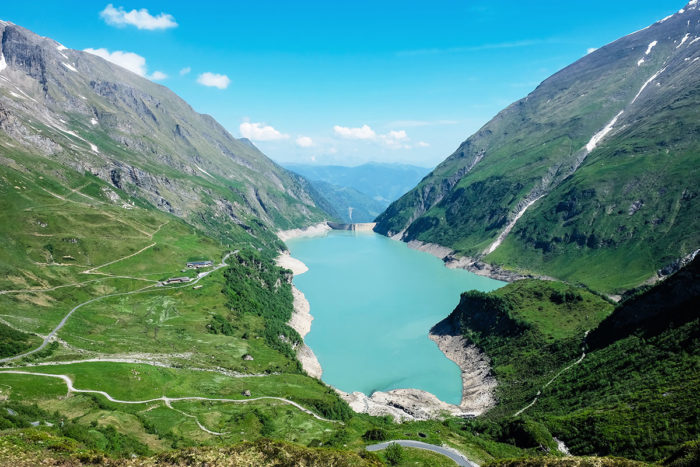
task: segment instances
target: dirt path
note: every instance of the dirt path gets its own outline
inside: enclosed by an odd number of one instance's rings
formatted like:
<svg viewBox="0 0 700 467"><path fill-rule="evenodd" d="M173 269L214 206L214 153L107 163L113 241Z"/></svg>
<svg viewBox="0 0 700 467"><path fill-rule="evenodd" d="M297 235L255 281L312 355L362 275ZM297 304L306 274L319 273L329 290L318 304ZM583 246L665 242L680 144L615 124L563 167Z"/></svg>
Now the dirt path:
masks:
<svg viewBox="0 0 700 467"><path fill-rule="evenodd" d="M132 257L137 255L150 248L151 248L157 244L155 242L141 249L136 252L131 254L103 264L84 271L83 270L82 274L97 274L97 270L110 265Z"/></svg>
<svg viewBox="0 0 700 467"><path fill-rule="evenodd" d="M531 407L537 402L541 394L542 390L546 388L554 381L564 372L569 370L583 361L586 355L585 350L579 359L570 365L566 367L561 370L544 385L541 390L538 391L535 398L527 405L513 414L513 418L518 416ZM584 332L584 343L587 336L589 331Z"/></svg>

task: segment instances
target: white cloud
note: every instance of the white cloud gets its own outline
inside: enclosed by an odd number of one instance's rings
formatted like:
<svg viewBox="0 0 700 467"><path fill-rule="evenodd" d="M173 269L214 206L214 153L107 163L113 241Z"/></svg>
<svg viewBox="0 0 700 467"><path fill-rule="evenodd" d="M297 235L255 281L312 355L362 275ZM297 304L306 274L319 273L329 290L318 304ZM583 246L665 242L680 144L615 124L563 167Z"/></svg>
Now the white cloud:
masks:
<svg viewBox="0 0 700 467"><path fill-rule="evenodd" d="M343 138L364 140L373 139L377 136L373 129L366 124L361 127L357 128L352 128L335 125L333 128L335 133Z"/></svg>
<svg viewBox="0 0 700 467"><path fill-rule="evenodd" d="M167 78L166 74L160 71L155 71L152 75L148 75L147 72L146 59L138 54L132 52L118 51L111 52L104 48L95 49L87 48L83 51L98 56L106 60L130 71L140 76L153 80L161 80Z"/></svg>
<svg viewBox="0 0 700 467"><path fill-rule="evenodd" d="M587 50L587 54L589 54L597 50L597 48L588 48Z"/></svg>
<svg viewBox="0 0 700 467"><path fill-rule="evenodd" d="M387 139L396 140L396 141L406 139L407 135L406 131L402 130L396 131L392 130L387 134L383 136Z"/></svg>
<svg viewBox="0 0 700 467"><path fill-rule="evenodd" d="M419 141L417 144L418 147L429 147L430 145L430 144L424 141Z"/></svg>
<svg viewBox="0 0 700 467"><path fill-rule="evenodd" d="M299 136L296 140L296 144L300 147L309 147L313 146L313 139L307 136Z"/></svg>
<svg viewBox="0 0 700 467"><path fill-rule="evenodd" d="M149 77L148 75L149 79L156 81L166 79L168 76L164 73L160 71L154 71Z"/></svg>
<svg viewBox="0 0 700 467"><path fill-rule="evenodd" d="M260 141L270 141L275 140L288 139L290 135L282 133L271 126L260 123L243 122L240 125L239 129L242 136L251 140Z"/></svg>
<svg viewBox="0 0 700 467"><path fill-rule="evenodd" d="M179 72L179 75L182 76L183 76L191 72L191 67L187 66L189 67L182 68Z"/></svg>
<svg viewBox="0 0 700 467"><path fill-rule="evenodd" d="M139 29L152 30L156 30L173 28L178 26L172 15L164 13L154 16L149 13L147 9L125 11L123 7L115 8L112 4L108 4L100 14L107 24L119 27L124 27L129 25L134 26Z"/></svg>
<svg viewBox="0 0 700 467"><path fill-rule="evenodd" d="M225 89L230 85L230 80L227 75L208 72L206 72L199 75L197 79L197 83L210 87L215 87L219 89Z"/></svg>
<svg viewBox="0 0 700 467"><path fill-rule="evenodd" d="M384 144L391 149L410 148L406 143L410 139L405 130L391 130L385 134L377 134L370 126L366 125L356 128L345 127L337 125L333 127L335 134L343 138L348 139L371 141Z"/></svg>

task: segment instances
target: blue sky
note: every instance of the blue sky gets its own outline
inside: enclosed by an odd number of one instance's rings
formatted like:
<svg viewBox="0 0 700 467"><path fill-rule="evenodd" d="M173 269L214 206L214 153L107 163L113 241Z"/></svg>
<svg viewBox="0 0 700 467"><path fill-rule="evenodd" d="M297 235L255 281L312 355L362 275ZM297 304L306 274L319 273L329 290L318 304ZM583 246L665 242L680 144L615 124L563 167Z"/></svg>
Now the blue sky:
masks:
<svg viewBox="0 0 700 467"><path fill-rule="evenodd" d="M106 49L100 53L129 52L109 56L172 89L200 112L211 114L236 137L249 136L269 156L279 162L355 165L371 160L433 166L452 153L458 145L505 106L531 92L540 81L594 49L650 24L684 7L685 0L475 1L440 0L422 1L234 1L226 2L142 1L108 2L66 1L2 2L0 19L12 21L75 49Z"/></svg>

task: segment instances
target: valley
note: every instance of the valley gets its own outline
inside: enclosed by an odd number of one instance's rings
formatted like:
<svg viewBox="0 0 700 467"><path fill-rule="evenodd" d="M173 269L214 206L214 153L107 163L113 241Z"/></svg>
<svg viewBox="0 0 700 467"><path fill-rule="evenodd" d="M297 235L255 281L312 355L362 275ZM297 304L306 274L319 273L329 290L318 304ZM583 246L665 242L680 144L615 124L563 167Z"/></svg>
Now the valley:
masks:
<svg viewBox="0 0 700 467"><path fill-rule="evenodd" d="M205 109L234 104L252 113L278 108L309 128L328 115L301 100L308 87L322 96L329 84L320 78L280 87L297 99L280 98L271 84L292 65L278 45L238 56L239 79L209 72L189 76L190 66L169 71L131 52L70 48L12 22L0 19L0 465L408 466L413 465L690 466L700 460L700 315L698 177L700 149L700 4L693 0L676 13L589 52L498 113L432 170L401 161L440 150L423 135L446 135L479 106L462 105L432 78L464 80L456 70L426 78L415 65L402 79L420 81L424 96L398 86L387 92L348 77L343 89L348 101L385 94L402 101L390 108L399 115L346 126L325 124L329 134L308 136L304 129L279 130L255 116L240 116L238 138L209 114L201 113L159 81L165 80ZM180 32L173 16L109 5L99 14L101 26L143 44L171 47ZM392 67L370 67L394 60L409 62L536 45L518 40L504 45L390 50L364 63L369 78L378 79ZM464 119L408 119L432 100L446 100ZM251 57L275 60L264 79L243 78ZM360 67L349 52L343 74ZM358 166L332 165L344 155ZM190 86L213 88L205 99ZM291 45L312 31L284 38ZM182 24L202 20L177 13ZM382 162L362 162L372 150Z"/></svg>

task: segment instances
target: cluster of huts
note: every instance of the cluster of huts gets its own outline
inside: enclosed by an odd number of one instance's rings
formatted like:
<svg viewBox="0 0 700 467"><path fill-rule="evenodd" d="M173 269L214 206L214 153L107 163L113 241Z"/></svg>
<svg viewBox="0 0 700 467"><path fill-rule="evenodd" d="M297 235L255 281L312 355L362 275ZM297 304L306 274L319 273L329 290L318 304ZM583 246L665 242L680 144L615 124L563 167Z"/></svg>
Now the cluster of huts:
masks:
<svg viewBox="0 0 700 467"><path fill-rule="evenodd" d="M210 260L205 260L203 261L195 261L187 262L186 265L188 269L199 269L213 266L213 262ZM182 277L175 277L169 278L161 283L165 285L190 282L192 279L183 275Z"/></svg>

